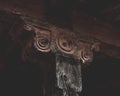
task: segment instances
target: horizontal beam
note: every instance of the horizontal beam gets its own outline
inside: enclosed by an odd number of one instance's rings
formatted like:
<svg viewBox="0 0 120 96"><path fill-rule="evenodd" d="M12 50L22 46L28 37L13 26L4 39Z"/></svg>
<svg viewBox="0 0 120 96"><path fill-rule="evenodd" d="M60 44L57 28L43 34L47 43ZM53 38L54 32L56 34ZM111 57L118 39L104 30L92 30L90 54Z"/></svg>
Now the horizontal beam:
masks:
<svg viewBox="0 0 120 96"><path fill-rule="evenodd" d="M88 37L95 38L101 42L107 45L105 46L107 47L103 46L102 47L102 51L104 48L104 53L110 53L110 51L115 52L116 54L116 55L114 54L115 57L119 57L120 55L119 55L120 53L118 49L120 48L120 33L119 31L120 29L115 26L114 26L111 24L98 19L90 16L83 13L77 12L72 12L72 10L69 14L71 21L70 23L73 25L73 29L74 31L80 33L78 34L84 35ZM48 12L46 12L46 7L45 3L41 0L39 2L35 1L34 2L31 0L28 2L29 1L23 2L25 1L19 2L18 0L14 0L10 2L9 0L7 2L1 1L0 2L0 8L8 10L13 12L14 11L29 15L29 16L37 18L42 18L47 17L44 15ZM108 45L113 46L111 47L115 50L107 50L111 48L106 46ZM36 6L36 7L31 6L34 4L38 4ZM60 20L56 21L58 22L65 21L60 19ZM52 19L52 18L53 17L49 18ZM111 54L107 54L109 55Z"/></svg>
<svg viewBox="0 0 120 96"><path fill-rule="evenodd" d="M115 26L112 25L112 24L105 22L101 20L99 20L96 18L91 17L83 13L74 13L71 18L72 18L73 27L74 31L79 32L81 34L83 34L87 36L93 37L101 41L102 42L106 43L107 44L114 45L112 46L120 47L120 29Z"/></svg>
<svg viewBox="0 0 120 96"><path fill-rule="evenodd" d="M33 17L42 18L44 17L46 13L45 12L45 6L46 8L44 0L20 0L22 1L16 0L1 0L0 3L0 9L3 9L9 11L15 12L19 12Z"/></svg>

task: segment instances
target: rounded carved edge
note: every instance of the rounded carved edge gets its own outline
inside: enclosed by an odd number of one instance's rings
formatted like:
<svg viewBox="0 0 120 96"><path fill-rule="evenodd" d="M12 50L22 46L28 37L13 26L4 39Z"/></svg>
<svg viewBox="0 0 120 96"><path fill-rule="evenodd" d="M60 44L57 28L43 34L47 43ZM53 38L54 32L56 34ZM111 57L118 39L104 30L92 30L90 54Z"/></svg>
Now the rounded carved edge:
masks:
<svg viewBox="0 0 120 96"><path fill-rule="evenodd" d="M58 47L59 51L63 52L63 53L71 55L74 54L75 48L76 47L74 41L71 37L72 37L71 34L66 34L68 33L64 34L66 33L58 33L56 41L57 49Z"/></svg>
<svg viewBox="0 0 120 96"><path fill-rule="evenodd" d="M51 43L51 33L50 32L45 30L41 30L40 32L36 32L36 37L34 38L35 40L34 45L37 49L38 51L45 52L50 52L51 48L50 49Z"/></svg>
<svg viewBox="0 0 120 96"><path fill-rule="evenodd" d="M93 60L93 50L98 51L99 51L99 42L94 42L92 41L91 43L83 41L80 37L79 34L76 33L66 29L59 28L55 26L50 27L49 30L40 28L37 28L33 26L29 25L25 26L27 28L25 29L31 31L33 30L36 34L35 38L34 39L34 45L37 50L43 52L48 52L52 51L52 52L61 54L65 56L71 56L76 59L81 60L83 63L90 62Z"/></svg>

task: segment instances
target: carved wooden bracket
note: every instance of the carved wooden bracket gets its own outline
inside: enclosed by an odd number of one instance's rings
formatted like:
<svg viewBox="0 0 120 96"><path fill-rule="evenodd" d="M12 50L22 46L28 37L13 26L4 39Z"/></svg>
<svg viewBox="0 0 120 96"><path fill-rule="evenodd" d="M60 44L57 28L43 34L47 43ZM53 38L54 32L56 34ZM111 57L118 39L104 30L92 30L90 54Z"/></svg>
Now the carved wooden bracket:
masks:
<svg viewBox="0 0 120 96"><path fill-rule="evenodd" d="M82 85L81 68L81 63L88 63L92 62L93 58L93 50L99 51L99 43L98 41L93 39L91 41L90 38L85 38L78 34L68 29L64 29L57 27L53 25L47 24L49 25L45 26L44 27L38 24L39 25L34 25L24 18L23 20L28 23L25 24L25 29L31 31L35 32L34 43L36 50L47 53L47 52L51 52L50 51L56 54L56 72L57 82L57 86L61 91L62 89L62 96L78 96L78 93L80 93L82 89ZM58 96L60 95L56 93L56 95L54 96Z"/></svg>
<svg viewBox="0 0 120 96"><path fill-rule="evenodd" d="M29 23L28 21L25 26L25 29L30 31L34 31L36 35L34 38L34 45L38 51L45 52L49 52L51 51L55 53L62 54L62 55L67 57L71 57L78 60L82 61L83 63L87 62L91 62L93 59L93 50L98 51L99 51L99 46L100 42L97 40L92 38L92 39L89 37L83 37L79 34L72 31L68 29L64 29L57 27L53 25L50 25L46 27L47 26L38 27ZM40 26L39 24L38 26Z"/></svg>
<svg viewBox="0 0 120 96"><path fill-rule="evenodd" d="M85 64L88 63L92 62L94 56L93 55L93 51L100 51L109 55L110 56L115 56L120 58L119 52L119 47L109 46L106 44L99 44L103 42L100 42L92 37L83 36L78 32L77 32L67 29L60 28L56 26L41 20L37 20L29 17L23 16L20 14L16 16L15 14L11 13L10 12L10 16L14 18L11 21L13 20L21 19L16 22L18 23L12 22L16 24L13 24L18 26L13 26L14 32L13 34L10 34L13 40L13 41L17 42L18 43L20 41L18 39L15 32L16 32L16 30L18 35L22 34L19 32L22 30L26 31L31 31L35 33L35 37L31 39L34 39L34 42L32 42L36 50L42 52L47 53L52 52L56 54L56 72L57 84L58 89L62 90L62 95L58 95L60 94L56 92L53 96L79 96L78 93L80 93L82 89L82 85L81 68L81 63ZM9 13L4 14L0 17L2 18L3 17L6 19L4 16L9 16ZM32 54L24 50L28 48L23 48L24 52L27 53ZM21 22L22 20L22 26L19 26L19 21ZM28 45L30 46L29 49L32 45L30 41ZM86 26L82 29L88 29ZM89 23L88 26L91 24L93 23ZM12 25L11 23L7 25ZM99 34L99 37L102 37L102 35L100 36ZM14 14L16 18L16 19L14 17ZM23 29L23 25L24 23L24 27ZM93 34L96 36L97 32L96 34ZM102 41L104 40L99 39ZM19 41L16 41L14 40L18 40ZM8 22L7 19L6 22ZM21 18L18 17L20 16ZM10 30L11 32L11 27ZM117 48L117 52L116 50Z"/></svg>

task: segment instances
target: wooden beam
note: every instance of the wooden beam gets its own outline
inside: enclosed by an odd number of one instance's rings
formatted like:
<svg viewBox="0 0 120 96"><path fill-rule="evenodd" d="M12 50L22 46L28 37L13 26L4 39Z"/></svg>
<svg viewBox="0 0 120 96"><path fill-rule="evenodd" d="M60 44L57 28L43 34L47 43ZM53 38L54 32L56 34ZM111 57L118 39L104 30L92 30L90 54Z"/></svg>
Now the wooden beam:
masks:
<svg viewBox="0 0 120 96"><path fill-rule="evenodd" d="M76 12L70 17L72 18L73 28L75 32L80 32L78 33L83 34L87 36L93 37L101 41L102 42L106 43L107 44L114 45L112 46L120 47L120 28L116 28L118 27L111 25L113 24L108 23L93 17L91 17L83 13L79 13L77 12L76 14Z"/></svg>
<svg viewBox="0 0 120 96"><path fill-rule="evenodd" d="M0 9L2 9L14 12L19 12L33 17L42 18L44 17L46 13L45 14L45 9L46 5L45 7L45 1L43 0L20 0L22 1L16 0L1 0L0 3Z"/></svg>

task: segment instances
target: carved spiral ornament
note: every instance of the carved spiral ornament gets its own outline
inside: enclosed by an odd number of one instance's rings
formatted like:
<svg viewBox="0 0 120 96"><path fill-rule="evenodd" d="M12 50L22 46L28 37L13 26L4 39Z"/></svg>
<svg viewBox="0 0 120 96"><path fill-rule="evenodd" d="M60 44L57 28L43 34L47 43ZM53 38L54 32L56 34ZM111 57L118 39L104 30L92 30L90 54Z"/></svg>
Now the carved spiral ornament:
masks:
<svg viewBox="0 0 120 96"><path fill-rule="evenodd" d="M50 51L56 54L56 70L57 86L62 92L63 95L55 95L57 96L79 96L78 93L80 93L82 89L82 85L81 68L81 63L87 64L88 63L92 62L93 58L93 54L92 50L96 48L97 45L91 45L94 43L88 43L87 41L81 40L80 36L70 31L66 30L63 31L62 29L56 27L52 29L52 28L48 31L49 30L39 29L33 27L34 30L36 34L34 42L34 45L37 50L43 52L50 52ZM72 89L72 93L71 91ZM81 61L83 62L80 62ZM74 95L73 94L74 92Z"/></svg>
<svg viewBox="0 0 120 96"><path fill-rule="evenodd" d="M22 30L18 30L18 36L20 35L21 37L21 32L19 35L19 32L23 31L24 34L25 29L28 33L28 31L36 33L35 34L35 35L32 39L30 36L30 42L27 42L28 48L32 49L33 47L30 45L34 44L34 48L36 48L37 52L40 51L38 54L41 54L41 52L47 53L51 51L51 52L55 53L56 57L56 65L54 65L56 68L56 70L49 72L56 72L56 80L54 80L57 84L53 87L57 87L57 89L54 96L79 96L80 93L82 89L82 82L81 67L81 63L88 63L92 61L93 59L93 54L92 50L96 50L99 51L99 43L95 43L97 42L94 40L89 40L85 38L82 38L81 34L80 34L69 29L61 28L58 27L47 22L46 21L29 17L24 14L23 16L21 13L21 18L24 22L20 23L20 26L24 23L24 31L21 27ZM46 84L42 84L43 86L44 92L43 92L45 95L46 96L46 92L50 91L46 88ZM34 52L33 51L35 50L31 50L26 52L26 53L30 52L29 54L33 55L30 51ZM40 61L42 60L37 60L40 58L36 58L35 60L33 58L33 61ZM13 34L8 34L12 37ZM18 21L22 21L18 19L17 22L18 24ZM13 27L11 32L12 32L14 28ZM48 69L48 70L52 68L53 66ZM15 16L15 21L16 19L16 14ZM34 42L33 44L33 40L34 38ZM17 34L13 35L16 36L16 35ZM46 65L45 65L46 67L48 66ZM46 59L49 57L45 58ZM47 74L42 74L45 75ZM49 81L48 84L49 86ZM57 83L56 81L57 79ZM58 93L57 91L58 89Z"/></svg>
<svg viewBox="0 0 120 96"><path fill-rule="evenodd" d="M86 51L81 51L81 59L83 63L90 62L93 60L93 55L92 51L90 51L84 50Z"/></svg>
<svg viewBox="0 0 120 96"><path fill-rule="evenodd" d="M50 50L51 41L50 38L50 33L46 31L45 30L43 34L43 32L39 32L39 33L35 39L35 40L34 44L37 49L38 50L42 52L49 52Z"/></svg>
<svg viewBox="0 0 120 96"><path fill-rule="evenodd" d="M62 35L58 37L57 42L57 46L59 49L61 51L68 54L73 54L74 48L73 43L71 39L65 36Z"/></svg>

